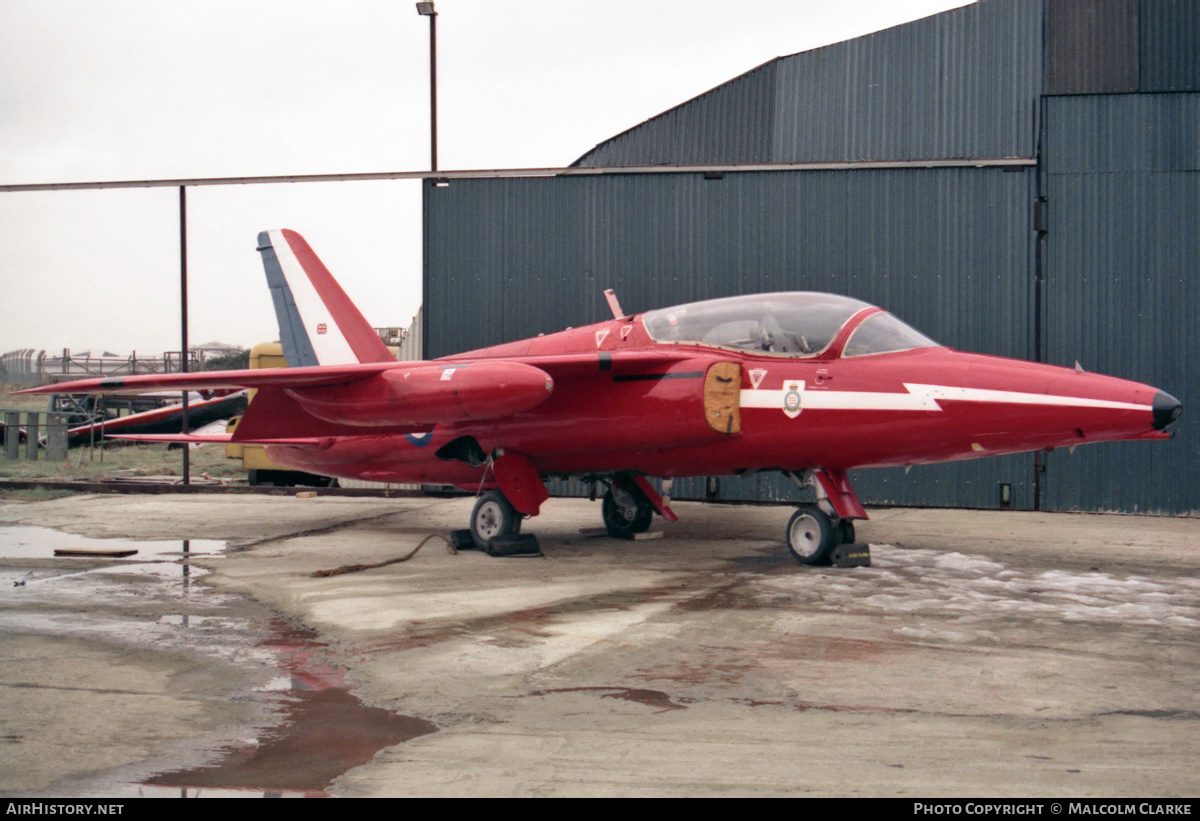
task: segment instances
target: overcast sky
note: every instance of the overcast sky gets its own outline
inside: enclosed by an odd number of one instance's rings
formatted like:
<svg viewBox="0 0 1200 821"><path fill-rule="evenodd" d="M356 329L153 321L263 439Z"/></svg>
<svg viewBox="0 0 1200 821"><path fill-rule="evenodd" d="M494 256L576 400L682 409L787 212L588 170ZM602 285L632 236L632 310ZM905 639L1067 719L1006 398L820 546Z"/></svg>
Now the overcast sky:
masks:
<svg viewBox="0 0 1200 821"><path fill-rule="evenodd" d="M428 23L408 0L107 0L0 0L0 184L414 170L429 167ZM438 0L439 165L443 170L566 166L597 143L777 56L818 47L968 4L963 0L526 0ZM0 193L0 353L19 348L159 352L179 346L178 190L161 188L74 192ZM254 240L260 230L289 226L303 234L374 325L407 325L421 302L420 183L410 181L189 188L190 341L250 345L279 335Z"/></svg>

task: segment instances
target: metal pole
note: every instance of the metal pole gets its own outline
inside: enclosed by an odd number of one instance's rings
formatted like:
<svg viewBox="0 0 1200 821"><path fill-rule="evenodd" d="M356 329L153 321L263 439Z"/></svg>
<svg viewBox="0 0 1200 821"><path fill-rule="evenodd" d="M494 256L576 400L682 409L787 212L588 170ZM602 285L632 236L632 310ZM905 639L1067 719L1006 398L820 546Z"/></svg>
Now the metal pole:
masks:
<svg viewBox="0 0 1200 821"><path fill-rule="evenodd" d="M438 144L437 129L437 97L436 22L437 12L433 11L429 16L430 24L430 64L431 90L430 94L431 106L431 171L438 170L437 148Z"/></svg>
<svg viewBox="0 0 1200 821"><path fill-rule="evenodd" d="M181 185L179 189L180 250L181 324L181 354L180 373L188 373L188 296L187 273L186 186ZM183 484L190 485L190 448L184 442L182 462ZM182 420L181 433L185 434L189 433L188 404L188 392L185 388L182 395Z"/></svg>

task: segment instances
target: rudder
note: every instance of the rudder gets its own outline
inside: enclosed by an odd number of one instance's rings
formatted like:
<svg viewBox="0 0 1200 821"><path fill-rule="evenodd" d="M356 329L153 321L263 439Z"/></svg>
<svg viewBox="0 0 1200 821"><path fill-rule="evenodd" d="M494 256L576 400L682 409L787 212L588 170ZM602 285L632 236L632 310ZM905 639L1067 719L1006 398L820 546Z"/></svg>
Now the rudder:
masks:
<svg viewBox="0 0 1200 821"><path fill-rule="evenodd" d="M261 254L279 326L280 340L289 366L296 367L391 361L395 359L374 330L301 235L288 229L261 232L258 236L258 249Z"/></svg>

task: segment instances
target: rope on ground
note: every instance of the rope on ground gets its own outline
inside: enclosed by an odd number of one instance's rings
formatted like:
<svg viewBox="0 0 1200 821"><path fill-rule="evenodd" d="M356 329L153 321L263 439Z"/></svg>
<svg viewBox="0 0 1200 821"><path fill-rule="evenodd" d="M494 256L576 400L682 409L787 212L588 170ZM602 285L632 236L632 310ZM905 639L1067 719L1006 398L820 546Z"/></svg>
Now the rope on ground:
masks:
<svg viewBox="0 0 1200 821"><path fill-rule="evenodd" d="M435 533L427 536L411 551L403 556L374 564L367 564L347 565L332 569L315 571L310 575L315 578L321 578L368 570L406 561L414 557L421 548L432 539L440 538L446 543L449 554L456 555L457 551L448 537L442 534Z"/></svg>

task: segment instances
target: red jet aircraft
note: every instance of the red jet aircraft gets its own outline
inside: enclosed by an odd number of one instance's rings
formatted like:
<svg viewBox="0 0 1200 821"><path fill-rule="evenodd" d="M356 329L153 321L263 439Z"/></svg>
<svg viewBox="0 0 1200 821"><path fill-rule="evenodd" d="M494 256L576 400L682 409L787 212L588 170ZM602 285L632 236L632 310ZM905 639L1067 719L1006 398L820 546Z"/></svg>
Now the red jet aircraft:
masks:
<svg viewBox="0 0 1200 821"><path fill-rule="evenodd" d="M300 471L373 481L451 484L480 493L470 519L470 535L480 548L518 533L523 518L536 516L548 496L544 477L568 477L607 487L601 510L609 533L625 537L647 530L655 513L675 522L668 495L673 478L778 470L815 489L817 504L800 507L787 526L786 543L798 562L824 564L838 544L854 542L853 520L868 518L847 478L848 469L941 462L1114 440L1170 438L1166 428L1181 415L1181 402L1154 387L1074 369L955 351L935 343L882 309L851 298L809 291L720 298L625 316L609 291L614 320L429 361L397 361L301 236L284 229L261 233L259 242L290 368L107 378L50 386L37 391L127 393L143 391L254 388L259 391L230 440L264 445L272 460ZM228 436L134 436L159 441L230 441ZM664 479L663 496L646 477Z"/></svg>

